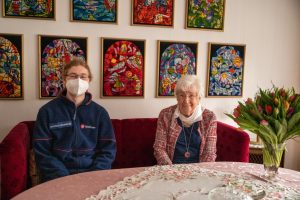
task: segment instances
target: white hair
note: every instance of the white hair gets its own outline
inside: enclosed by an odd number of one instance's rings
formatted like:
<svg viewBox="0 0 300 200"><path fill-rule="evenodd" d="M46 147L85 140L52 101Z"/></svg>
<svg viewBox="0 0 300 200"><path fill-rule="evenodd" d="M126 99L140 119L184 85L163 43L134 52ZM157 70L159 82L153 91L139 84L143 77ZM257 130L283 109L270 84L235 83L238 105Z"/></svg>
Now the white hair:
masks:
<svg viewBox="0 0 300 200"><path fill-rule="evenodd" d="M175 89L175 96L177 96L179 92L186 91L188 91L191 87L195 87L197 90L198 95L201 97L203 97L202 85L201 85L199 77L196 75L182 75L180 79L177 82Z"/></svg>

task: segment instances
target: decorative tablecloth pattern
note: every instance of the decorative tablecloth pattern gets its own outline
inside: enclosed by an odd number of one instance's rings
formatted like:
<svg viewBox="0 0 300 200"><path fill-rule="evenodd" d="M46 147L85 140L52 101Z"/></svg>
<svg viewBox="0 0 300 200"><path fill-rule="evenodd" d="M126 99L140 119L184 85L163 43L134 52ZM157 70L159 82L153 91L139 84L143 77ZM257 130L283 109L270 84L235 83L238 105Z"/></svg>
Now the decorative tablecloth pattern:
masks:
<svg viewBox="0 0 300 200"><path fill-rule="evenodd" d="M48 200L64 200L68 199L77 200L82 200L98 194L100 190L105 190L108 186L113 185L120 181L124 180L125 177L130 177L146 170L148 168L141 167L139 168L128 168L108 170L96 171L77 174L56 179L36 186L28 190L27 190L13 198L13 200L41 200L39 199ZM255 178L248 174L249 173L257 175L262 175L264 171L263 165L259 164L249 163L225 162L215 162L213 163L203 163L195 164L204 169L214 170L244 176L256 180ZM279 168L279 181L275 184L280 184L288 188L292 188L294 190L300 191L300 172L283 168ZM263 181L259 182L263 184ZM280 199L281 197L276 198Z"/></svg>
<svg viewBox="0 0 300 200"><path fill-rule="evenodd" d="M224 195L231 195L230 197L226 198L220 195L220 199L251 199L262 192L267 195L263 198L267 200L272 199L288 199L292 200L296 199L300 199L300 192L295 188L286 185L285 182L290 181L285 179L270 182L260 178L256 171L249 170L249 164L246 168L248 172L244 174L226 172L204 168L197 164L184 164L182 165L156 166L148 168L138 174L124 178L124 180L110 186L105 190L100 191L98 195L93 195L85 200L108 200L141 199L145 200L150 199L179 200L184 199L208 199L212 196L210 191L225 192ZM241 163L239 169L243 168Z"/></svg>

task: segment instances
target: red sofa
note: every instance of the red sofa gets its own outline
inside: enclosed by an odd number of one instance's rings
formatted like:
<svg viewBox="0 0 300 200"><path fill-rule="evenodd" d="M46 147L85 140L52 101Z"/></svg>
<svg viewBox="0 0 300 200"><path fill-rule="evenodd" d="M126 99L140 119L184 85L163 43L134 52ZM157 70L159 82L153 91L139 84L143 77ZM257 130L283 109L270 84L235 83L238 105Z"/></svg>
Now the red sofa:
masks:
<svg viewBox="0 0 300 200"><path fill-rule="evenodd" d="M34 121L24 121L15 126L4 139L0 145L1 161L1 199L4 200L9 199L30 187L31 187L31 181L29 175L28 161L31 144L31 136L34 125ZM155 165L156 161L153 155L153 145L155 137L155 133L157 124L157 118L139 118L135 119L125 119L121 120L117 119L112 119L112 121L115 132L117 143L117 155L112 167L117 168L138 167ZM217 129L217 161L225 161L248 162L249 154L249 144L250 140L248 134L222 122L218 122Z"/></svg>

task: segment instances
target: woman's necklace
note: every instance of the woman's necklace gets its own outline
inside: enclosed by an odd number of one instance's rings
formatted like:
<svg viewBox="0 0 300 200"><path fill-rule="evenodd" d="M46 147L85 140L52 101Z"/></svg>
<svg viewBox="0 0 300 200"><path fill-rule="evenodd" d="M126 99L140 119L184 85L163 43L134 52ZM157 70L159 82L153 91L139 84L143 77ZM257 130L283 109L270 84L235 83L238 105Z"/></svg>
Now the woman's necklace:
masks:
<svg viewBox="0 0 300 200"><path fill-rule="evenodd" d="M194 124L193 124L190 132L188 144L187 141L184 125L183 127L183 123L182 126L182 127L184 135L185 140L186 152L185 151L184 156L187 160L191 155L189 151L190 142L191 138L191 135L193 131Z"/></svg>

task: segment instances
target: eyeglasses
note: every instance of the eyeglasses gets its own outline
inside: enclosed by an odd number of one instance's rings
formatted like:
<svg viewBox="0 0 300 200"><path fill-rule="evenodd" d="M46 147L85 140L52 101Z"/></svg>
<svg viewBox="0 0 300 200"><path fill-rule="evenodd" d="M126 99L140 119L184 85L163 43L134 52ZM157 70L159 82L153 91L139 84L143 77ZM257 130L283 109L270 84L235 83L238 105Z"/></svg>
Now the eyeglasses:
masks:
<svg viewBox="0 0 300 200"><path fill-rule="evenodd" d="M80 75L75 74L71 73L72 74L67 74L66 77L68 77L70 79L78 79L79 78L83 80L88 80L89 78L89 76L84 74Z"/></svg>
<svg viewBox="0 0 300 200"><path fill-rule="evenodd" d="M193 100L199 97L197 94L179 94L178 97L180 100L183 100L187 98L188 99Z"/></svg>

